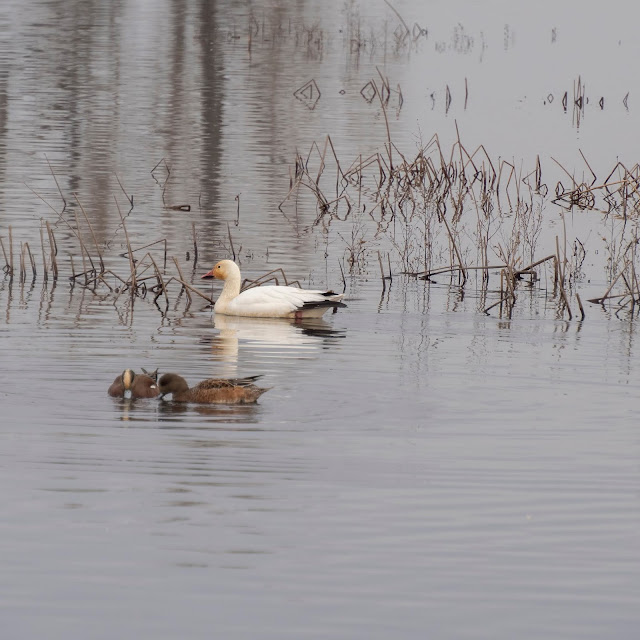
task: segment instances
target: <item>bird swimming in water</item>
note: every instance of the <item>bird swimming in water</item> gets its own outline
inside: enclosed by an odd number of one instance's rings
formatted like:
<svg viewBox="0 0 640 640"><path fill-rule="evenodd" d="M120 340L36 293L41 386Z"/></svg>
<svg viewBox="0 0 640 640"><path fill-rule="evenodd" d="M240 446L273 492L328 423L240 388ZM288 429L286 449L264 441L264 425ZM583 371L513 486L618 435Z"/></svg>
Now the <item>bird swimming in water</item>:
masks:
<svg viewBox="0 0 640 640"><path fill-rule="evenodd" d="M247 289L241 292L241 273L237 264L231 260L222 260L201 278L217 278L225 281L223 289L214 306L214 313L235 316L274 318L293 318L297 320L320 317L330 308L336 309L347 306L340 301L344 296L331 291L309 290L291 286L266 285Z"/></svg>
<svg viewBox="0 0 640 640"><path fill-rule="evenodd" d="M158 384L160 393L163 399L166 395L171 394L174 401L179 402L237 404L255 403L259 397L270 389L257 387L254 383L261 376L257 375L244 378L228 379L206 379L190 388L185 379L174 373L165 373L160 379Z"/></svg>
<svg viewBox="0 0 640 640"><path fill-rule="evenodd" d="M123 373L116 377L108 390L108 394L113 397L125 397L128 392L132 398L153 398L159 396L160 392L157 382L157 371L150 375L146 372L142 374L136 374L132 369L126 369Z"/></svg>

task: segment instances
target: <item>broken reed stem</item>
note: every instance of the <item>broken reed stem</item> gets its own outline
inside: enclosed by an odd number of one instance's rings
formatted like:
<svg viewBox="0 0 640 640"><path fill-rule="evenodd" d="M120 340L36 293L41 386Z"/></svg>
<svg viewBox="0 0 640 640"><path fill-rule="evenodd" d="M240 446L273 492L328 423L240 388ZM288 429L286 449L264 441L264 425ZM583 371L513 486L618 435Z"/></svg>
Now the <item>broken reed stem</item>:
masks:
<svg viewBox="0 0 640 640"><path fill-rule="evenodd" d="M32 269L33 278L35 281L36 277L36 267L35 260L31 252L28 242L25 242L25 247L29 257Z"/></svg>
<svg viewBox="0 0 640 640"><path fill-rule="evenodd" d="M74 197L75 197L87 223L97 252L100 263L101 269L101 273L103 273L105 269L102 254L100 250L99 245L92 226L88 216L81 203L78 198L77 194L73 193Z"/></svg>
<svg viewBox="0 0 640 640"><path fill-rule="evenodd" d="M282 268L277 268L264 274L253 280L246 278L243 281L241 285L241 291L258 286L260 286L270 281L275 281L276 285L280 285L276 274L280 273L286 286L292 286L296 285L299 289L301 286L299 280L289 281L286 274Z"/></svg>
<svg viewBox="0 0 640 640"><path fill-rule="evenodd" d="M517 276L524 273L529 271L535 267L547 261L551 260L555 260L556 256L552 254L546 257L536 261L530 264L522 269L515 272L516 277Z"/></svg>
<svg viewBox="0 0 640 640"><path fill-rule="evenodd" d="M115 290L110 286L104 277L103 273L99 274L98 273L97 279L98 279L108 288L110 293L111 293ZM108 272L103 272L106 273Z"/></svg>
<svg viewBox="0 0 640 640"><path fill-rule="evenodd" d="M405 21L399 13L391 4L388 0L384 0L385 4L393 11L402 24L406 30L406 35L411 34L410 30Z"/></svg>
<svg viewBox="0 0 640 640"><path fill-rule="evenodd" d="M51 164L46 154L44 154L51 173L57 187L60 195L63 202L63 212L65 208L66 210L67 203L65 198L64 197L61 189Z"/></svg>
<svg viewBox="0 0 640 640"><path fill-rule="evenodd" d="M390 132L389 124L385 106L381 92L378 89L377 85L374 80L371 80L379 99L382 112L384 117L387 135L388 147L387 149L389 158L389 165L390 171L393 171L393 167L392 148Z"/></svg>
<svg viewBox="0 0 640 640"><path fill-rule="evenodd" d="M13 278L14 272L13 248L13 243L12 228L10 225L8 228L9 252L9 269L10 277Z"/></svg>
<svg viewBox="0 0 640 640"><path fill-rule="evenodd" d="M134 205L134 200L133 195L129 197L119 178L117 173L115 173L115 176L118 183L122 191L129 202L131 206L132 209Z"/></svg>
<svg viewBox="0 0 640 640"><path fill-rule="evenodd" d="M26 278L25 259L24 257L25 251L23 243L21 241L20 246L20 269L19 276L20 282L24 282Z"/></svg>
<svg viewBox="0 0 640 640"><path fill-rule="evenodd" d="M347 179L341 167L341 164L339 160L332 141L330 135L327 135L327 139L333 155L337 167L338 173L344 180L348 180Z"/></svg>
<svg viewBox="0 0 640 640"><path fill-rule="evenodd" d="M198 258L198 250L196 230L195 222L192 222L192 231L194 251L194 258L193 263L195 269L195 265L196 266ZM238 216L239 214L239 207L238 209Z"/></svg>
<svg viewBox="0 0 640 640"><path fill-rule="evenodd" d="M599 298L589 299L588 301L592 303L598 304L602 304L606 299L616 297L622 297L620 296L608 296L628 266L629 262L630 261L626 261L623 267L618 274L614 279L604 295Z"/></svg>
<svg viewBox="0 0 640 640"><path fill-rule="evenodd" d="M506 271L512 271L508 264L502 269L500 271L500 299L495 303L484 309L484 313L487 314L492 309L499 305L500 309L500 316L502 316L503 306L504 302L508 304L508 317L511 317L514 304L516 300L514 287L513 276L507 278ZM509 304L509 298L511 295L511 301ZM505 286L507 290L505 291Z"/></svg>
<svg viewBox="0 0 640 640"><path fill-rule="evenodd" d="M157 240L146 245L132 249L132 253L135 253L139 251L143 250L161 243L166 243L166 239L162 238L164 239ZM121 257L125 257L123 253Z"/></svg>
<svg viewBox="0 0 640 640"><path fill-rule="evenodd" d="M148 279L152 279L154 276L148 276L144 278L142 276L150 269L152 269L153 265L149 264L145 266L140 272L137 272L136 278L138 283ZM143 257L136 265L136 269L140 268L146 257L151 255L147 252Z"/></svg>
<svg viewBox="0 0 640 640"><path fill-rule="evenodd" d="M50 252L51 266L54 280L57 280L58 276L57 255L57 247L54 235L50 225L47 220L46 225L50 246Z"/></svg>
<svg viewBox="0 0 640 640"><path fill-rule="evenodd" d="M152 263L158 280L160 284L161 290L154 299L154 304L160 295L164 294L165 299L166 303L166 310L169 306L169 300L166 288L162 274L159 269L155 261L149 252L147 254Z"/></svg>
<svg viewBox="0 0 640 640"><path fill-rule="evenodd" d="M323 150L320 156L320 162L317 176L315 180L316 186L319 186L320 179L324 170L325 166L325 157L328 145L329 140L328 135L326 139L325 137L325 142Z"/></svg>
<svg viewBox="0 0 640 640"><path fill-rule="evenodd" d="M454 238L445 216L443 212L442 220L445 225L448 234L459 264L462 275L462 285L464 285L466 281L467 277L465 267L463 267L463 261L456 242Z"/></svg>
<svg viewBox="0 0 640 640"><path fill-rule="evenodd" d="M86 251L85 247L80 230L79 221L77 211L74 211L75 216L77 231L77 235L80 245L81 251L81 255L83 266L83 271L85 278L85 287L87 284L87 272L85 256L85 251Z"/></svg>
<svg viewBox="0 0 640 640"><path fill-rule="evenodd" d="M426 271L407 274L412 276L426 279L432 276L450 272L464 270L461 265L456 264L445 267L441 267ZM495 265L467 266L463 268L469 271L474 270L483 271L505 269L506 265L502 264L500 265ZM527 269L515 272L516 276L527 271Z"/></svg>
<svg viewBox="0 0 640 640"><path fill-rule="evenodd" d="M117 202L114 195L114 199L120 218L124 233L127 246L129 260L131 284L131 295L134 296L136 292L137 287L136 278L136 268L132 250L125 222Z"/></svg>
<svg viewBox="0 0 640 640"><path fill-rule="evenodd" d="M158 240L132 250L132 254L137 252L148 248L157 244L164 243L163 266L164 271L166 272L167 250L167 238L162 239ZM121 253L122 257L126 257L126 255Z"/></svg>
<svg viewBox="0 0 640 640"><path fill-rule="evenodd" d="M41 244L41 249L43 265L43 279L46 284L48 280L48 271L47 266L46 255L44 245L44 241L43 226L41 222L39 229Z"/></svg>
<svg viewBox="0 0 640 640"><path fill-rule="evenodd" d="M208 302L209 304L214 305L215 301L211 298L207 296L181 278L176 278L174 275L173 279L180 283L186 289L194 293L202 298Z"/></svg>
<svg viewBox="0 0 640 640"><path fill-rule="evenodd" d="M516 301L515 286L515 272L513 267L511 264L507 264L505 268L505 283L508 295L511 299L510 308L512 308Z"/></svg>
<svg viewBox="0 0 640 640"><path fill-rule="evenodd" d="M585 313L580 296L576 291L576 297L580 311L581 315L580 321L585 319Z"/></svg>
<svg viewBox="0 0 640 640"><path fill-rule="evenodd" d="M573 316L570 307L569 303L564 287L565 274L564 273L564 267L560 261L560 257L559 240L557 235L556 238L556 243L557 255L559 278L559 287L560 293L566 307L568 315L568 319L571 320Z"/></svg>
<svg viewBox="0 0 640 640"><path fill-rule="evenodd" d="M180 277L180 281L184 281L185 279L182 273L178 260L174 257L173 256L173 260L177 270ZM188 288L183 285L188 301L190 305L192 301L191 295Z"/></svg>
<svg viewBox="0 0 640 640"><path fill-rule="evenodd" d="M505 295L501 294L501 296L499 300L493 304L488 307L484 309L484 313L488 314L489 311L499 305L501 305L506 301L507 297L507 295Z"/></svg>
<svg viewBox="0 0 640 640"><path fill-rule="evenodd" d="M46 200L31 187L26 183L24 183L27 188L37 197L51 209L57 216L61 217L61 214Z"/></svg>
<svg viewBox="0 0 640 640"><path fill-rule="evenodd" d="M6 274L8 272L10 271L10 267L7 255L5 249L4 244L1 237L0 238L0 247L2 250L5 262L5 266L3 270L4 270Z"/></svg>
<svg viewBox="0 0 640 640"><path fill-rule="evenodd" d="M234 262L236 258L236 255L234 247L229 223L227 221L228 235L228 236L233 257Z"/></svg>
<svg viewBox="0 0 640 640"><path fill-rule="evenodd" d="M380 251L377 252L379 265L380 266L381 278L383 282L383 287L385 284L385 276Z"/></svg>

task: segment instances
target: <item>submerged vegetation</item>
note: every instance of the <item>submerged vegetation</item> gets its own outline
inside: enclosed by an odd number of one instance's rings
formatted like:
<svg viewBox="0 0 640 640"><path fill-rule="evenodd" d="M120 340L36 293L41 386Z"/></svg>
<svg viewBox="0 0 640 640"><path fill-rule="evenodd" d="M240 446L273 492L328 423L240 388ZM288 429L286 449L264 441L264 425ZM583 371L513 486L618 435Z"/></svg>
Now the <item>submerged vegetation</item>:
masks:
<svg viewBox="0 0 640 640"><path fill-rule="evenodd" d="M71 288L79 287L99 296L110 299L114 305L120 300L125 300L132 309L135 299L150 300L164 316L172 303L176 310L184 294L186 311L191 305L194 293L212 306L215 301L190 284L185 277L178 258L168 255L169 242L165 237L140 246L132 245L125 218L134 210L134 197L127 194L120 180L116 178L131 208L124 216L114 196L114 206L118 212L120 223L113 237L107 243L99 243L89 216L79 199L74 195L77 207L69 214L68 204L51 165L47 160L48 165L62 202L62 207L59 211L39 194L31 191L56 214L55 222L41 221L39 230L40 240L40 257L27 242L16 242L10 225L5 236L0 235L0 249L4 264L1 269L10 285L16 279L21 285L36 283L39 273L45 287L50 281L55 284L60 280L68 281ZM268 283L301 286L298 280L289 280L280 267L253 279L245 278L242 283L242 290ZM165 192L171 170L163 158L150 172L162 192L162 200L167 210L190 211L189 205L169 206L165 204ZM77 252L61 257L55 233L62 227L74 240ZM187 252L186 260L191 262L194 274L198 260L198 241L196 225L191 223L193 253ZM237 258L229 223L227 225L227 243L221 243L219 249L221 254ZM105 254L114 244L119 235L126 252ZM113 265L122 262L122 258L127 260L128 272L118 271ZM167 175L160 179L154 174L162 164Z"/></svg>
<svg viewBox="0 0 640 640"><path fill-rule="evenodd" d="M578 212L597 212L608 233L606 263L607 289L589 302L635 311L640 299L638 251L640 208L640 165L629 168L620 162L601 180L583 156L589 179L576 178L554 160L565 176L554 185L545 183L539 156L529 172L503 159L493 159L483 145L469 151L458 136L450 149L443 148L436 134L409 157L388 138L383 150L365 158L360 155L347 166L340 161L329 135L321 145L314 143L306 156L297 155L289 189L279 208L298 234L322 232L326 259L339 259L346 274L380 273L383 289L395 273L432 282L436 276L448 278L450 284L463 289L474 286L478 294L478 310L510 318L523 286L540 291L556 308L558 318L585 318L585 310L576 286L585 278L584 265L589 243L568 236L567 220ZM125 252L105 257L113 242L99 244L90 219L80 201L69 215L66 200L50 167L63 204L59 212L48 202L58 219L41 222L39 252L27 242L17 242L10 226L0 239L5 280L34 283L40 271L44 283L64 278L72 285L114 300L150 299L164 315L172 303L176 309L183 296L188 310L194 294L212 304L213 300L189 283L166 238L135 247L129 236L126 218L113 198L121 220L115 235L120 235ZM75 241L78 253L61 260L55 233L62 226ZM272 282L290 284L282 269L276 269L253 281L245 280L244 287ZM306 193L315 201L315 219L300 222L300 210ZM237 257L230 227L227 223L227 239L219 248L220 254ZM195 222L191 224L193 252L185 257L196 266L199 254ZM120 273L114 268L115 258L127 260L128 272ZM167 179L158 182L164 193L170 170L166 164ZM335 245L342 247L339 255L330 253ZM126 198L134 209L133 195Z"/></svg>
<svg viewBox="0 0 640 640"><path fill-rule="evenodd" d="M501 315L511 316L520 285L544 287L548 297L556 302L559 317L584 318L584 306L575 285L584 277L583 266L587 250L584 241L567 237L567 218L579 212L594 211L600 213L610 232L606 265L610 287L599 297L588 300L594 303L615 302L618 309L635 308L640 299L640 286L637 276L638 221L640 217L640 165L629 168L619 161L603 179L599 179L583 156L589 179L578 179L554 160L565 177L551 186L544 181L540 156L529 171L504 159L493 159L483 145L469 151L458 136L451 148L444 150L436 134L409 157L388 138L383 150L367 157L358 156L348 165L341 162L329 135L322 144L314 143L306 156L297 154L289 192L281 204L282 213L294 223L301 195L308 192L315 198L317 215L308 230L321 229L328 237L334 232L344 245L344 260L351 273L367 271L372 263L378 264L383 282L391 276L391 264L409 276L430 280L437 275L450 274L451 282L463 288L473 279L480 292L480 309L488 313L498 306ZM499 275L500 286L496 292L489 289L491 274ZM550 223L560 221L561 231L553 234ZM386 120L384 95L380 90L380 104Z"/></svg>

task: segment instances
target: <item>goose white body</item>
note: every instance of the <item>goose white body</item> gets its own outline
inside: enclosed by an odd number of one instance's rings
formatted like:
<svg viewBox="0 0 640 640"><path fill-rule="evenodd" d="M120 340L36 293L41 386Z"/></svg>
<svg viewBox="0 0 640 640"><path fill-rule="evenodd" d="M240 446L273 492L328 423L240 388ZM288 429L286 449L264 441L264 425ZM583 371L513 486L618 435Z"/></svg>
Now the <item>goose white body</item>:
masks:
<svg viewBox="0 0 640 640"><path fill-rule="evenodd" d="M262 318L319 318L330 308L346 306L340 302L344 294L336 294L331 291L307 290L289 286L259 286L240 292L241 284L241 273L237 265L232 260L222 260L214 268L202 277L213 277L224 280L224 287L214 307L216 314Z"/></svg>

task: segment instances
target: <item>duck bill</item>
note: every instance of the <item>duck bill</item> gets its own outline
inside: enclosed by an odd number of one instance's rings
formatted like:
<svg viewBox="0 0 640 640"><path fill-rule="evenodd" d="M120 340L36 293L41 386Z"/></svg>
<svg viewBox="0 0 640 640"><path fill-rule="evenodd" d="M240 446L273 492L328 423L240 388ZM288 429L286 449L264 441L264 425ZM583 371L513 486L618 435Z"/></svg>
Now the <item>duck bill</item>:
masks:
<svg viewBox="0 0 640 640"><path fill-rule="evenodd" d="M212 279L215 277L213 273L213 269L207 273L201 276L201 279Z"/></svg>

